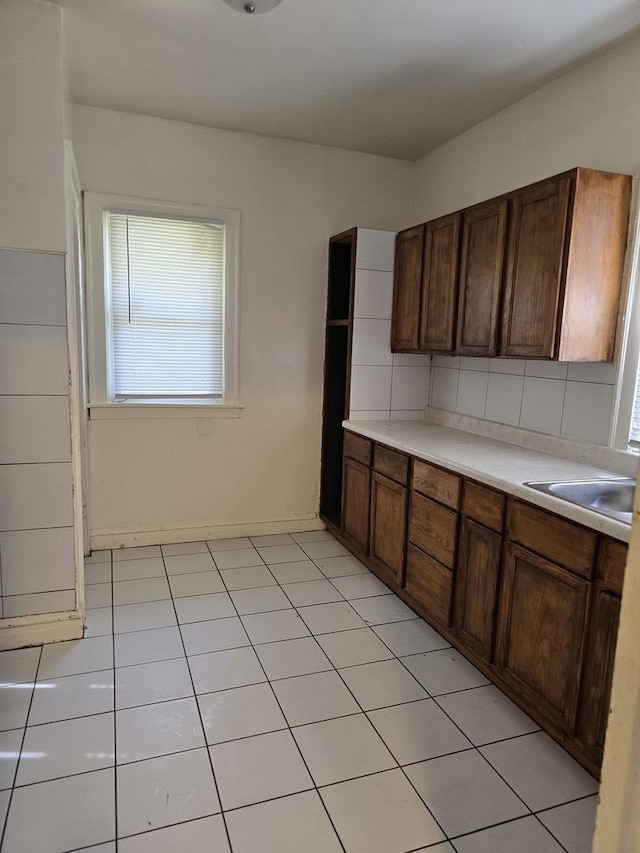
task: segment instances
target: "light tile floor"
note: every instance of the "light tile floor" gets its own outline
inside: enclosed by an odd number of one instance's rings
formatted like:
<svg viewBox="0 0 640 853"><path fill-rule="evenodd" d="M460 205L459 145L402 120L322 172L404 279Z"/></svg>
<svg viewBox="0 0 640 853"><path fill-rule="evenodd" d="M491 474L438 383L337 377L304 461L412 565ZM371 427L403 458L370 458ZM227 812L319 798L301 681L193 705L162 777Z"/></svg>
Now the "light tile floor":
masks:
<svg viewBox="0 0 640 853"><path fill-rule="evenodd" d="M589 853L596 805L597 783L526 716L324 531L98 552L86 560L87 637L79 641L0 654L0 812L3 853L65 853L82 849L96 853L341 853Z"/></svg>

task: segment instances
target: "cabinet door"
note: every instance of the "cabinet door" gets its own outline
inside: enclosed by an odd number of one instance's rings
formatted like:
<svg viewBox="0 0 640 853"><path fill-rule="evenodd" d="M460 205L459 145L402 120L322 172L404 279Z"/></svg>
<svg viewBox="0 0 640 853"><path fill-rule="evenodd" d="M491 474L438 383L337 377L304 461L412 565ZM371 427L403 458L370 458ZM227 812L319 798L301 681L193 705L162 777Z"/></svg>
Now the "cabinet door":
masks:
<svg viewBox="0 0 640 853"><path fill-rule="evenodd" d="M508 201L504 199L472 207L463 214L457 335L456 351L462 355L485 356L496 356L498 352L499 315L501 307L503 269L505 256Z"/></svg>
<svg viewBox="0 0 640 853"><path fill-rule="evenodd" d="M374 471L372 480L371 497L371 542L370 555L374 565L383 579L390 579L399 586L403 585L404 576L408 489Z"/></svg>
<svg viewBox="0 0 640 853"><path fill-rule="evenodd" d="M526 358L552 358L556 353L556 337L563 296L565 262L572 179L564 177L523 189L512 196L511 224L509 233L501 355Z"/></svg>
<svg viewBox="0 0 640 853"><path fill-rule="evenodd" d="M601 763L609 714L614 661L620 613L620 599L604 590L598 585L593 597L582 690L581 715L579 730L580 736L595 759Z"/></svg>
<svg viewBox="0 0 640 853"><path fill-rule="evenodd" d="M434 501L414 491L412 494L408 537L410 542L434 558L448 569L453 570L455 565L458 521L458 514Z"/></svg>
<svg viewBox="0 0 640 853"><path fill-rule="evenodd" d="M343 534L355 550L365 555L368 553L369 541L369 516L371 481L371 473L370 469L351 459L345 457L343 467L342 527Z"/></svg>
<svg viewBox="0 0 640 853"><path fill-rule="evenodd" d="M463 518L459 543L459 554L457 563L454 625L456 633L465 644L487 661L491 661L493 652L494 629L501 555L502 535L467 518Z"/></svg>
<svg viewBox="0 0 640 853"><path fill-rule="evenodd" d="M419 346L419 334L422 268L424 241L424 226L421 225L399 233L396 238L393 306L392 319L391 350L404 352L417 351Z"/></svg>
<svg viewBox="0 0 640 853"><path fill-rule="evenodd" d="M509 541L504 565L498 621L496 662L504 681L566 733L573 735L575 728L589 587L590 583Z"/></svg>
<svg viewBox="0 0 640 853"><path fill-rule="evenodd" d="M422 312L420 332L420 350L425 351L450 352L454 350L457 302L460 224L461 214L458 212L427 223L425 233L425 244L422 285Z"/></svg>

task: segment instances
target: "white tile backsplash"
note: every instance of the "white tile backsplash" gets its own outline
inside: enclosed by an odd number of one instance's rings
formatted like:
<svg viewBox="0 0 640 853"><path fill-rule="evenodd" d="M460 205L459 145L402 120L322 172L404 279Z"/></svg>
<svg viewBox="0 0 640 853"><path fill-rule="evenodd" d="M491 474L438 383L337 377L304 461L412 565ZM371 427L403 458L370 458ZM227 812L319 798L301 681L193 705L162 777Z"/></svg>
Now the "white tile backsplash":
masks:
<svg viewBox="0 0 640 853"><path fill-rule="evenodd" d="M469 371L479 371L488 372L491 359L483 357L465 357L461 359L460 368Z"/></svg>
<svg viewBox="0 0 640 853"><path fill-rule="evenodd" d="M423 354L401 353L393 353L393 366L426 366L431 364L431 356Z"/></svg>
<svg viewBox="0 0 640 853"><path fill-rule="evenodd" d="M373 410L390 410L392 367L376 366L354 366L352 367L351 384L351 393L350 406L352 411Z"/></svg>
<svg viewBox="0 0 640 853"><path fill-rule="evenodd" d="M435 366L437 355L434 359L434 365L432 368L431 391L431 406L453 412L456 412L456 407L459 373L458 369L453 370L441 367Z"/></svg>
<svg viewBox="0 0 640 853"><path fill-rule="evenodd" d="M525 375L534 377L552 379L566 379L568 367L568 363L534 360L527 360L525 363Z"/></svg>
<svg viewBox="0 0 640 853"><path fill-rule="evenodd" d="M364 410L356 411L352 410L350 413L350 419L356 421L366 421L389 420L390 416L389 409L383 410Z"/></svg>
<svg viewBox="0 0 640 853"><path fill-rule="evenodd" d="M393 362L390 348L391 326L391 321L382 319L357 319L353 320L352 347L352 365L391 366Z"/></svg>
<svg viewBox="0 0 640 853"><path fill-rule="evenodd" d="M71 460L69 399L65 396L16 396L0 396L0 464L7 464L41 462L62 462Z"/></svg>
<svg viewBox="0 0 640 853"><path fill-rule="evenodd" d="M525 376L524 381L520 425L526 428L543 432L559 434L561 426L565 387L566 383L558 380Z"/></svg>
<svg viewBox="0 0 640 853"><path fill-rule="evenodd" d="M430 370L429 366L394 366L392 374L391 409L403 411L412 410L424 410L427 400Z"/></svg>
<svg viewBox="0 0 640 853"><path fill-rule="evenodd" d="M66 326L65 267L64 255L6 249L0 249L0 322L7 324L30 324L56 326Z"/></svg>
<svg viewBox="0 0 640 853"><path fill-rule="evenodd" d="M364 269L356 269L355 278L354 318L383 319L391 320L392 316L393 290L393 272Z"/></svg>
<svg viewBox="0 0 640 853"><path fill-rule="evenodd" d="M391 410L389 419L392 421L424 420L424 408L419 410Z"/></svg>
<svg viewBox="0 0 640 853"><path fill-rule="evenodd" d="M0 560L2 567L3 595L9 596L68 589L74 586L75 581L74 566L74 531L72 527L21 531L8 531L0 533Z"/></svg>
<svg viewBox="0 0 640 853"><path fill-rule="evenodd" d="M561 430L562 435L582 441L605 446L608 442L614 398L614 386L580 381L567 381Z"/></svg>
<svg viewBox="0 0 640 853"><path fill-rule="evenodd" d="M358 229L357 233L356 254L356 269L362 269L392 272L394 270L395 242L396 232L367 229Z"/></svg>
<svg viewBox="0 0 640 853"><path fill-rule="evenodd" d="M430 406L436 409L478 417L494 422L515 426L603 446L607 446L614 399L615 365L595 363L564 363L511 359L472 359L461 357L434 356L431 381ZM485 400L482 397L482 385L478 384L479 376L487 377ZM483 373L480 369L484 360L489 366Z"/></svg>
<svg viewBox="0 0 640 853"><path fill-rule="evenodd" d="M349 417L355 420L379 420L421 418L428 398L431 356L419 354L393 354L390 349L395 239L395 232L358 229L357 241L354 304L354 318L352 334L352 361Z"/></svg>
<svg viewBox="0 0 640 853"><path fill-rule="evenodd" d="M68 379L67 335L65 327L1 324L0 329L0 394L37 395L65 395L69 392Z"/></svg>
<svg viewBox="0 0 640 853"><path fill-rule="evenodd" d="M460 369L456 405L456 412L477 417L484 417L487 393L488 373L475 370Z"/></svg>
<svg viewBox="0 0 640 853"><path fill-rule="evenodd" d="M73 526L73 520L71 463L48 463L46 464L20 464L0 466L0 505L2 509L0 519L0 530L18 530Z"/></svg>
<svg viewBox="0 0 640 853"><path fill-rule="evenodd" d="M616 377L616 365L611 363L594 363L578 362L568 364L567 380L593 383L601 383L614 386Z"/></svg>
<svg viewBox="0 0 640 853"><path fill-rule="evenodd" d="M485 411L485 418L494 421L505 424L518 425L520 421L524 376L494 373L490 373L488 378L487 397Z"/></svg>
<svg viewBox="0 0 640 853"><path fill-rule="evenodd" d="M524 375L526 362L522 359L493 358L489 360L489 372L492 373Z"/></svg>

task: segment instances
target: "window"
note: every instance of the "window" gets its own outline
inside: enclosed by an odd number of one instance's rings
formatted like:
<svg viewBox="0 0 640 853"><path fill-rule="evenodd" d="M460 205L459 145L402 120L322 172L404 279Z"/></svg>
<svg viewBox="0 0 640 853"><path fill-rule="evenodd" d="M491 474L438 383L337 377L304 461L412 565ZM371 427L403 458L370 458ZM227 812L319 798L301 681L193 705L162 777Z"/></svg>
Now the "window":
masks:
<svg viewBox="0 0 640 853"><path fill-rule="evenodd" d="M629 256L629 287L623 303L625 307L623 319L620 325L620 342L616 359L618 366L613 417L612 444L617 449L640 452L640 265L640 221L630 229L631 245Z"/></svg>
<svg viewBox="0 0 640 853"><path fill-rule="evenodd" d="M221 410L238 409L236 340L236 287L238 211L213 210L88 193L85 200L89 268L91 272L89 299L90 404L92 416L111 417L118 407L128 415L148 416L152 406L167 412L167 407L209 406ZM111 409L111 413L93 413L93 409Z"/></svg>

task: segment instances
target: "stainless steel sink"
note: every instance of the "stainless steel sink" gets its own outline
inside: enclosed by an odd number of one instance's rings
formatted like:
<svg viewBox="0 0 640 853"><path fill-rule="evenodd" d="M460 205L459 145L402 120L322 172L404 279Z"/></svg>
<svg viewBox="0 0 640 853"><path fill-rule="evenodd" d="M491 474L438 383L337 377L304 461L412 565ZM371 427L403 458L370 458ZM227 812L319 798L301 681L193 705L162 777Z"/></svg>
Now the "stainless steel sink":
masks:
<svg viewBox="0 0 640 853"><path fill-rule="evenodd" d="M636 480L631 478L612 478L605 479L547 482L529 482L523 484L529 487L575 504L592 510L627 524L631 524Z"/></svg>

